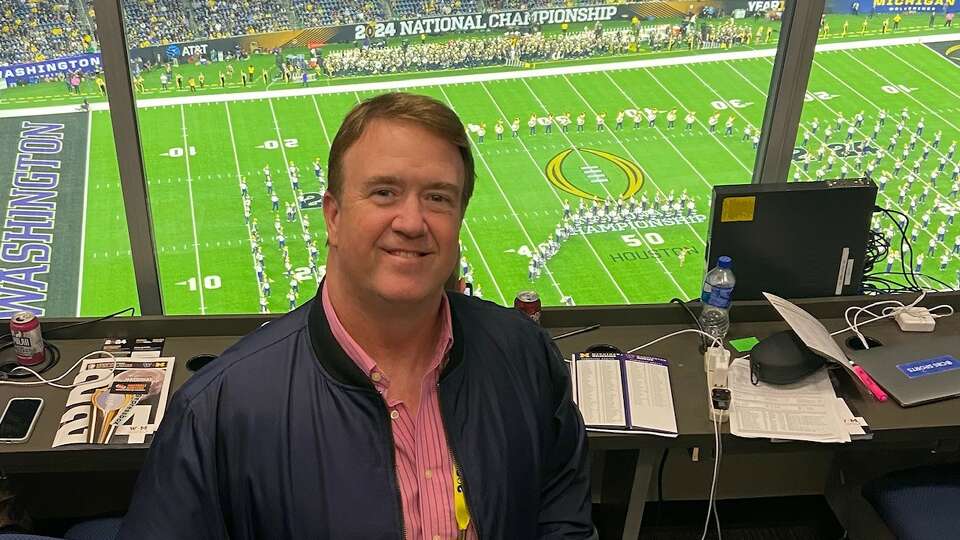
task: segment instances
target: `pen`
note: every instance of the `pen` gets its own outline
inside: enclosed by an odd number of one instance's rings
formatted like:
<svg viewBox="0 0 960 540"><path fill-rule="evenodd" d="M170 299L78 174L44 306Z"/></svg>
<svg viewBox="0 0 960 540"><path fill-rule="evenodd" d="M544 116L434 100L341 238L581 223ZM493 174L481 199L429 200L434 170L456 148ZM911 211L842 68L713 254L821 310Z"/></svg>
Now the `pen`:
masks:
<svg viewBox="0 0 960 540"><path fill-rule="evenodd" d="M882 402L887 400L888 396L885 392L862 367L851 363L851 368L861 382L871 393L875 399Z"/></svg>

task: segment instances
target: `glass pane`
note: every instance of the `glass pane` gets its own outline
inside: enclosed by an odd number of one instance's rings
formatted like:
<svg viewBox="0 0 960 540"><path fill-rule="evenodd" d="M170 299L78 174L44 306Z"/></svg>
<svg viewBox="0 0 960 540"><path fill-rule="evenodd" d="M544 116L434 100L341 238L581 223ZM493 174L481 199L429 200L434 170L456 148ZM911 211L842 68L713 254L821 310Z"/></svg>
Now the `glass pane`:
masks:
<svg viewBox="0 0 960 540"><path fill-rule="evenodd" d="M955 223L960 191L960 158L955 154L960 127L954 107L960 94L960 52L952 24L959 7L953 2L931 2L929 6L899 7L897 2L876 3L876 7L856 10L847 2L827 3L835 7L824 16L819 41L825 48L816 54L803 112L791 180L833 179L869 176L881 187L876 204L896 215L876 214L873 229L892 247L881 249L864 289L882 291L906 288L947 289L957 287L960 281L960 225ZM906 214L905 231L909 248L903 249L897 223L905 220L896 213Z"/></svg>
<svg viewBox="0 0 960 540"><path fill-rule="evenodd" d="M258 311L262 295L269 311L283 311L312 297L323 271L325 231L318 201L324 186L313 173L315 161L324 173L330 144L344 115L359 101L395 88L430 95L451 105L462 117L476 146L479 181L461 235L469 275L487 299L509 305L518 290L537 289L546 305L645 303L699 297L711 188L718 183L749 183L780 29L779 11L752 13L720 7L677 8L678 3L595 5L585 10L558 10L512 2L353 2L308 0L253 2L183 2L154 0L167 11L131 41L149 45L131 50L131 65L141 79L136 90L167 313L224 313ZM144 7L124 2L129 33L138 27ZM546 256L547 243L564 220L564 204L571 206L568 228ZM164 29L173 26L177 36L196 36L193 41L167 45ZM276 237L276 222L282 227L290 271ZM265 167L269 170L276 207L266 184ZM260 240L250 244L255 219ZM530 271L532 257L547 261ZM249 200L250 223L245 220L244 199ZM291 164L298 170L296 183L288 170ZM595 202L606 210L588 212ZM293 304L287 298L296 284Z"/></svg>
<svg viewBox="0 0 960 540"><path fill-rule="evenodd" d="M98 316L138 305L109 112L101 85L104 79L89 12L78 2L6 2L0 9L0 130L4 144L0 145L0 167L5 172L0 190L0 208L5 216L0 257L4 279L0 289L0 318L24 309L48 316Z"/></svg>

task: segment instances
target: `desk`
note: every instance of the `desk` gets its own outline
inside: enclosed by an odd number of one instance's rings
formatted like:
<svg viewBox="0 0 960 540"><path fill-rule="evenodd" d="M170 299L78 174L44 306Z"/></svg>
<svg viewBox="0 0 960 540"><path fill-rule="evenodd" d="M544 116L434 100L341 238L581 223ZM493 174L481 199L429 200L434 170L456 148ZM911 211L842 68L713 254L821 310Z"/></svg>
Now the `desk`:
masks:
<svg viewBox="0 0 960 540"><path fill-rule="evenodd" d="M960 398L905 410L892 402L879 403L842 375L841 391L851 406L868 421L875 435L872 441L859 441L845 445L821 445L810 443L781 443L724 436L725 464L721 471L723 498L754 494L827 492L829 468L835 468L838 457L855 456L860 452L907 450L923 455L955 451L960 445ZM707 415L706 388L698 337L689 333L658 343L643 352L669 358L679 434L678 438L591 433L590 449L599 455L621 449L637 455L623 498L628 502L624 538L636 538L654 470L664 449L674 449L680 457L696 447L703 455L703 471L712 465L713 429ZM177 357L171 390L178 388L191 374L183 364L197 353L219 353L267 319L260 317L174 317L107 321L76 329L67 339L56 341L63 355L59 365L46 375L59 375L84 354L101 346L103 337L168 337L163 355ZM67 391L45 387L0 387L4 400L17 396L37 396L45 398L44 411L29 442L16 445L0 445L0 470L10 475L43 472L137 471L145 458L146 445L105 448L81 445L51 449L50 445L66 400ZM554 334L595 323L603 326L598 330L565 339L557 343L566 356L596 343L609 343L627 349L691 325L685 312L676 305L546 309L542 321ZM786 328L774 311L764 302L743 302L734 307L729 337L757 336L761 338ZM822 477L813 482L814 473L802 482L790 481L791 466L785 466L779 478L737 480L735 471L736 455L755 463L799 460ZM850 305L864 305L878 298L808 299L797 303L821 319L830 330L843 328L842 311ZM923 336L901 333L895 324L887 319L867 326L865 333L888 345ZM675 498L705 498L707 488L677 485ZM960 316L938 320L938 332L960 333ZM924 305L948 303L960 308L960 295L929 295ZM601 465L594 475L598 482L604 477L603 460L596 461ZM834 506L842 523L845 517Z"/></svg>

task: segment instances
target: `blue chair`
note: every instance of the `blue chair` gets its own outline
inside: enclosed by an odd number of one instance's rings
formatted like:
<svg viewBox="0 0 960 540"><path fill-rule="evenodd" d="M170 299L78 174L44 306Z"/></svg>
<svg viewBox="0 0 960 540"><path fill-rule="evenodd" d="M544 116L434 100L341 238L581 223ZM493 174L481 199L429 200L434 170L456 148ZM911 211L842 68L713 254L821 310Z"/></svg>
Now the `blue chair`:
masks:
<svg viewBox="0 0 960 540"><path fill-rule="evenodd" d="M893 534L900 540L939 540L957 537L960 526L960 463L947 465L928 466L894 472L864 484L862 495L871 503Z"/></svg>
<svg viewBox="0 0 960 540"><path fill-rule="evenodd" d="M101 518L80 523L70 528L64 535L65 540L114 540L118 534L122 520L121 518Z"/></svg>
<svg viewBox="0 0 960 540"><path fill-rule="evenodd" d="M73 526L65 533L63 538L59 538L21 533L0 533L0 540L114 540L119 530L121 522L121 518L103 518L83 522Z"/></svg>

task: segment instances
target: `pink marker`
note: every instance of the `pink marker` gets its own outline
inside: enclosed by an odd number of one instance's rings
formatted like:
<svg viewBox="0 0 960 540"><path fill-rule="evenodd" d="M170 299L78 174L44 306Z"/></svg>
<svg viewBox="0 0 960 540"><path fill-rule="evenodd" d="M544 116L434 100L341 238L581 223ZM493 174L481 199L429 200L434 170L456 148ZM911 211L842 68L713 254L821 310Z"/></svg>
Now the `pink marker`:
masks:
<svg viewBox="0 0 960 540"><path fill-rule="evenodd" d="M878 385L862 367L853 364L852 369L856 374L860 380L877 400L882 402L887 400L888 396L884 390Z"/></svg>

